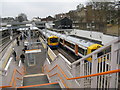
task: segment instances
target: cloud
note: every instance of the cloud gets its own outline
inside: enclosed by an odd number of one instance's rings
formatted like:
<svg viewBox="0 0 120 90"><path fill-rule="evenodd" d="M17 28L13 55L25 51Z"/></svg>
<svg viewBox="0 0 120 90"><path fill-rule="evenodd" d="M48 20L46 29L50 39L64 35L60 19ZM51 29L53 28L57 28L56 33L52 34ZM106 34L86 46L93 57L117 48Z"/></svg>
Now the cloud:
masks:
<svg viewBox="0 0 120 90"><path fill-rule="evenodd" d="M2 2L80 2L80 0L2 0ZM82 0L82 2L86 1L87 0Z"/></svg>
<svg viewBox="0 0 120 90"><path fill-rule="evenodd" d="M2 15L5 16L14 16L14 17L18 15L20 13L25 13L30 19L35 16L44 17L48 16L49 15L55 16L54 15L59 13L68 12L70 10L76 9L76 6L80 3L74 2L75 3L69 2L3 2L3 4L2 11L3 11Z"/></svg>

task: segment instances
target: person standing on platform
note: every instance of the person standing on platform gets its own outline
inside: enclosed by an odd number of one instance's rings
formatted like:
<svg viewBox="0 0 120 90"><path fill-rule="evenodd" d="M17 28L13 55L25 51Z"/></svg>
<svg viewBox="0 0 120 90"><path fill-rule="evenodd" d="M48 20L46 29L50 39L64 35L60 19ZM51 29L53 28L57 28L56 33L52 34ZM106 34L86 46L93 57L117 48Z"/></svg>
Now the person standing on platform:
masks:
<svg viewBox="0 0 120 90"><path fill-rule="evenodd" d="M20 36L20 40L22 41L22 36Z"/></svg>
<svg viewBox="0 0 120 90"><path fill-rule="evenodd" d="M20 56L22 63L24 63L25 57L24 53L23 55L22 53Z"/></svg>
<svg viewBox="0 0 120 90"><path fill-rule="evenodd" d="M24 51L24 54L26 49L27 51L27 46L25 45L23 50L21 51Z"/></svg>
<svg viewBox="0 0 120 90"><path fill-rule="evenodd" d="M19 41L17 39L17 44L19 47Z"/></svg>
<svg viewBox="0 0 120 90"><path fill-rule="evenodd" d="M14 47L13 50L13 54L12 52L13 56L13 58L16 62L16 52L14 51Z"/></svg>
<svg viewBox="0 0 120 90"><path fill-rule="evenodd" d="M18 42L18 37L16 39Z"/></svg>

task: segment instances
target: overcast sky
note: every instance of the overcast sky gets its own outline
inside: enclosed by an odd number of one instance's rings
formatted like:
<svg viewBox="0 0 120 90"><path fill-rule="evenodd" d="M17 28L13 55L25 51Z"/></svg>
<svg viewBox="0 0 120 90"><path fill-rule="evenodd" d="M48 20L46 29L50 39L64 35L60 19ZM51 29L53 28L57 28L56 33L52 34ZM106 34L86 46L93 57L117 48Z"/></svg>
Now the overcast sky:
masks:
<svg viewBox="0 0 120 90"><path fill-rule="evenodd" d="M4 17L8 17L8 16L12 17L16 17L17 15L21 13L25 13L27 15L28 19L30 19L37 16L41 17L45 17L50 15L53 16L56 14L63 13L67 12L71 10L75 10L77 5L80 3L86 3L87 1L91 1L89 0L0 0L0 16Z"/></svg>
<svg viewBox="0 0 120 90"><path fill-rule="evenodd" d="M38 16L40 17L44 17L49 16L49 15L54 16L55 14L68 12L70 10L75 10L77 5L82 2L80 2L80 0L5 0L0 0L0 9L1 11L0 16L5 17L12 16L10 17L15 17L20 13L25 13L27 15L28 19L32 19L30 18ZM82 1L83 4L84 3L88 0L81 0Z"/></svg>

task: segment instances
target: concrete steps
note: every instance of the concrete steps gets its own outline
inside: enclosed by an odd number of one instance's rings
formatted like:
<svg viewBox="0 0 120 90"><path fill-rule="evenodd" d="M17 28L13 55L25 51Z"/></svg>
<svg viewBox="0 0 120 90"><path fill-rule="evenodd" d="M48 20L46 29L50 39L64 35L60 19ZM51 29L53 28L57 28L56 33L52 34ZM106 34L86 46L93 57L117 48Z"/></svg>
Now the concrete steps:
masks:
<svg viewBox="0 0 120 90"><path fill-rule="evenodd" d="M49 81L47 77L47 75L43 74L33 74L29 75L25 75L23 79L23 86L17 89L17 90L21 89L20 90L22 89L31 88L56 88L60 90L61 90L60 86L58 82L49 83Z"/></svg>
<svg viewBox="0 0 120 90"><path fill-rule="evenodd" d="M40 84L49 83L47 76L43 74L36 74L38 75L34 74L32 75L26 75L23 79L23 86L33 85Z"/></svg>

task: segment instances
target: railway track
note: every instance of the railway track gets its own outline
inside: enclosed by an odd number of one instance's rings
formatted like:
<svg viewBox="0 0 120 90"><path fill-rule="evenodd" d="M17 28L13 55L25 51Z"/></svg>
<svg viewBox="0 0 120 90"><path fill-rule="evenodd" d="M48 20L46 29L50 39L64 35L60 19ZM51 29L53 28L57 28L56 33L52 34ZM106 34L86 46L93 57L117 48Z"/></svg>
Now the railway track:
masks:
<svg viewBox="0 0 120 90"><path fill-rule="evenodd" d="M6 36L8 37L2 38L0 40L0 47L4 45L6 41L10 40L10 36Z"/></svg>
<svg viewBox="0 0 120 90"><path fill-rule="evenodd" d="M59 47L58 49L52 51L57 55L60 53L67 59L72 63L73 62L77 60L67 52L69 51L66 51L63 49Z"/></svg>
<svg viewBox="0 0 120 90"><path fill-rule="evenodd" d="M0 42L0 53L2 53L2 51L6 49L9 44L14 40L17 39L15 38L19 36L15 34L14 33L13 40L10 40L10 36L4 38L0 40L1 44Z"/></svg>

